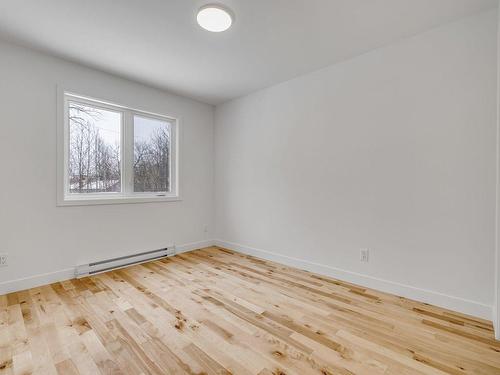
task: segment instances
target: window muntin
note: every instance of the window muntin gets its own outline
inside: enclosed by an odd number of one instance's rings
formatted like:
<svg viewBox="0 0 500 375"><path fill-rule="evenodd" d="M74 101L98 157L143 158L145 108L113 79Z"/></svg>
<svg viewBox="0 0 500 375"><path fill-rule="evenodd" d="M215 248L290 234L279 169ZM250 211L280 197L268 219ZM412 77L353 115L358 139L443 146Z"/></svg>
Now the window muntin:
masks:
<svg viewBox="0 0 500 375"><path fill-rule="evenodd" d="M59 158L61 187L58 191L58 205L87 204L128 203L169 200L178 200L177 163L177 146L178 120L167 116L157 115L72 94L60 92L64 102L64 112L61 122L61 153L64 157Z"/></svg>

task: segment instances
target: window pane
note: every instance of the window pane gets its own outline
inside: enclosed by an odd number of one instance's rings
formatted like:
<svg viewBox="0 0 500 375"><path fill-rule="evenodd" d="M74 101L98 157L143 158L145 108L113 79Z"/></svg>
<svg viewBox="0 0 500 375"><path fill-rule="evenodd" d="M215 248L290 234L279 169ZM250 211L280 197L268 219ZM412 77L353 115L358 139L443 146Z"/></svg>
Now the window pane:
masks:
<svg viewBox="0 0 500 375"><path fill-rule="evenodd" d="M134 116L134 162L133 166L134 178L134 192L170 192L170 153L171 125L169 122L156 119L138 116Z"/></svg>
<svg viewBox="0 0 500 375"><path fill-rule="evenodd" d="M92 107L84 104L70 101L68 110L69 116L69 130L70 136L68 162L69 162L69 193L87 193L120 192L121 188L120 151L121 113Z"/></svg>

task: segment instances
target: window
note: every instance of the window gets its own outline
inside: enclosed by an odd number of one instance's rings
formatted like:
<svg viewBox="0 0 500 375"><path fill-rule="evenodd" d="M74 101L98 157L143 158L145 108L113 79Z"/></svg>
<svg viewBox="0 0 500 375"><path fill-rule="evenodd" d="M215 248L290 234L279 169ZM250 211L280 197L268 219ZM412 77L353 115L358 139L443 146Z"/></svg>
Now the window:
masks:
<svg viewBox="0 0 500 375"><path fill-rule="evenodd" d="M73 101L68 101L68 123L69 129L68 162L67 168L68 172L68 194L80 194L114 192L121 192L121 156L120 149L121 141L122 113L109 110Z"/></svg>
<svg viewBox="0 0 500 375"><path fill-rule="evenodd" d="M178 199L177 172L177 120L166 116L157 115L67 93L63 93L64 110L60 132L60 146L63 156L59 161L60 165L58 200L59 205L125 203L130 203Z"/></svg>
<svg viewBox="0 0 500 375"><path fill-rule="evenodd" d="M134 192L166 192L170 190L170 159L169 155L171 131L169 122L147 117L134 115L134 160L133 164L134 184Z"/></svg>

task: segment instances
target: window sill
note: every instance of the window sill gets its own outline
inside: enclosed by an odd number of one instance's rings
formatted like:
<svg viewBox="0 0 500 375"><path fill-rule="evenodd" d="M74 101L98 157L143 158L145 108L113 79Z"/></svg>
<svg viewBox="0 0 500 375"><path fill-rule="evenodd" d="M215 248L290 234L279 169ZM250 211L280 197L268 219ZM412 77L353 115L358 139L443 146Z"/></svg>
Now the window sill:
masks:
<svg viewBox="0 0 500 375"><path fill-rule="evenodd" d="M181 198L178 196L131 196L127 197L123 196L116 196L114 197L66 197L63 199L58 199L57 206L87 206L100 205L123 204L151 203L156 202L166 202L181 201Z"/></svg>

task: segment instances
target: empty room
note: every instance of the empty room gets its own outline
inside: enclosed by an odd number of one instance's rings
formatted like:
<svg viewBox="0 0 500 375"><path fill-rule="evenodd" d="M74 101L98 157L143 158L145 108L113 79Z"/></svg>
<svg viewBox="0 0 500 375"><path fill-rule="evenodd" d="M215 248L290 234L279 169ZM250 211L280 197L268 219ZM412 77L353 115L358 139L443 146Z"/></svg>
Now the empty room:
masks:
<svg viewBox="0 0 500 375"><path fill-rule="evenodd" d="M500 375L500 0L0 0L0 375L417 375Z"/></svg>

